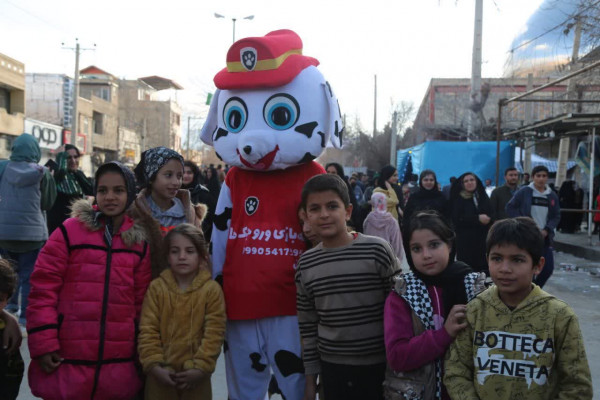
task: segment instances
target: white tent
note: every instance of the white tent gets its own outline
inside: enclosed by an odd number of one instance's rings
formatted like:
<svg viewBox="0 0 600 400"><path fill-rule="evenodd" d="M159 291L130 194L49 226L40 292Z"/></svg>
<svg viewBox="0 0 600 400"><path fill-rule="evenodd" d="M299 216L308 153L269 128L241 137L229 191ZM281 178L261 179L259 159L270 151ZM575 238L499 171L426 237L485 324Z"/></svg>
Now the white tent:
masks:
<svg viewBox="0 0 600 400"><path fill-rule="evenodd" d="M558 164L556 160L550 160L534 154L531 154L531 162L532 168L536 166L541 165L546 166L551 173L556 172L558 168ZM515 161L515 166L520 173L524 173L520 158L521 160L521 148L517 146L515 149L515 156L514 163ZM568 161L567 166L567 170L571 169L577 165L574 161ZM523 157L525 157L525 153L523 151Z"/></svg>

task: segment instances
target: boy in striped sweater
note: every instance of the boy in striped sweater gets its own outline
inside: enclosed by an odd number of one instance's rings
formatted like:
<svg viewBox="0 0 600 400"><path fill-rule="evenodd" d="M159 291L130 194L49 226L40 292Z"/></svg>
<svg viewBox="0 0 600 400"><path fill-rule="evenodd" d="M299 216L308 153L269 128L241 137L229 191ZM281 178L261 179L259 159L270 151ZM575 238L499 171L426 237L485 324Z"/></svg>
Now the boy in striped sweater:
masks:
<svg viewBox="0 0 600 400"><path fill-rule="evenodd" d="M317 375L322 383L325 399L383 399L382 386L386 363L383 327L383 312L385 300L391 287L390 279L400 268L400 264L388 242L379 238L346 231L346 223L350 218L352 209L346 185L342 179L335 175L316 175L307 182L302 191L301 203L311 227L321 238L322 242L302 255L298 263L296 274L298 320L303 344L303 360L306 374L305 399L315 399Z"/></svg>

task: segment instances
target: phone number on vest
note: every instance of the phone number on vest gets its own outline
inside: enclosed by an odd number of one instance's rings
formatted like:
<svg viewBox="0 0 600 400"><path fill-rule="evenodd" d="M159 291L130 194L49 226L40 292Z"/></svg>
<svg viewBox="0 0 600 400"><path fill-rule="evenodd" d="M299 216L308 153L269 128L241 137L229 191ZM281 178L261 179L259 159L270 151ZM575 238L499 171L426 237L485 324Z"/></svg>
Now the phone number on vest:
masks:
<svg viewBox="0 0 600 400"><path fill-rule="evenodd" d="M290 256L297 257L303 254L303 250L288 248L283 248L253 247L247 246L243 248L242 254L263 255L270 256L268 255L281 256Z"/></svg>

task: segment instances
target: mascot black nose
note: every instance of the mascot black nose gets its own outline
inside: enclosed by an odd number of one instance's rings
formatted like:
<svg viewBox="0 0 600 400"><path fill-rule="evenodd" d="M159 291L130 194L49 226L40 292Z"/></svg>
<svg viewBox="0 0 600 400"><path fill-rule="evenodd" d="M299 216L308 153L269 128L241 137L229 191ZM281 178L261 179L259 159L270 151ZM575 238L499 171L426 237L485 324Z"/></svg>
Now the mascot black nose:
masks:
<svg viewBox="0 0 600 400"><path fill-rule="evenodd" d="M252 147L248 145L243 147L243 151L248 155L251 153L252 149Z"/></svg>

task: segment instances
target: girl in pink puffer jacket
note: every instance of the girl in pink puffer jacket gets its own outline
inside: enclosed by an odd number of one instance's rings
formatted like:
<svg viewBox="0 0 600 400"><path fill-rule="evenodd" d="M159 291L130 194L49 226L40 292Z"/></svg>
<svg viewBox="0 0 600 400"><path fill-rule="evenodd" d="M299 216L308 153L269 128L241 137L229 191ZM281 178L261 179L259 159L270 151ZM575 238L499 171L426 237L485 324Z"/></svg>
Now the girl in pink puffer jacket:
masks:
<svg viewBox="0 0 600 400"><path fill-rule="evenodd" d="M125 212L135 198L135 179L132 172L117 161L101 165L96 174L95 187L97 206L92 207L87 200L79 200L72 205L72 217L55 230L41 251L31 276L31 290L27 312L28 345L32 360L29 370L29 383L34 395L47 399L131 399L139 392L141 383L136 366L137 358L135 339L143 299L151 277L149 252L143 232Z"/></svg>

